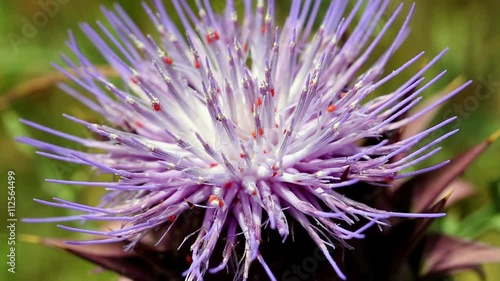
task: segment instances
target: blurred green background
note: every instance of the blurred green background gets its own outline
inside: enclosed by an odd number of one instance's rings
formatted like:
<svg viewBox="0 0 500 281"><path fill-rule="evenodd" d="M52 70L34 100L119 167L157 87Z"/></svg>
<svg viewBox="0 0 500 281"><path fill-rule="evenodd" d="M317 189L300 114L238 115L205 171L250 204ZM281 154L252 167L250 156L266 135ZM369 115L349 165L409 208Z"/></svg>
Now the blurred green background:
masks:
<svg viewBox="0 0 500 281"><path fill-rule="evenodd" d="M69 143L21 125L18 121L20 117L80 136L88 136L88 131L61 117L62 112L88 119L92 117L86 108L56 88L53 83L60 78L49 64L53 61L60 62L59 53L68 51L65 44L68 29L72 29L89 58L97 64L104 62L78 29L78 24L82 22L94 23L96 19L104 20L99 8L100 4L109 7L116 2L121 4L139 26L151 31L151 25L143 10L139 1L60 0L56 10L43 22L43 10L39 3L48 0L2 0L0 4L0 143L1 150L0 177L4 191L0 191L0 226L0 280L48 280L52 281L105 280L118 280L112 273L96 273L93 266L66 253L21 241L22 235L76 238L74 234L59 229L53 224L29 224L17 223L17 271L14 276L5 270L6 250L5 230L7 189L7 171L12 170L16 172L17 218L66 215L65 211L33 203L33 197L49 200L55 196L82 202L96 201L103 191L98 189L87 189L76 186L66 187L45 182L44 178L60 178L78 180L88 179L88 169L43 158L34 154L35 149L13 142L13 136L29 136L69 147L77 147ZM428 78L447 68L449 72L442 81L426 92L427 97L444 87L458 76L475 81L473 85L451 100L436 118L435 122L453 114L459 116L459 120L448 128L460 127L461 131L443 144L444 149L433 161L449 158L486 138L500 127L500 34L498 34L500 2L496 0L416 0L417 6L416 13L412 21L412 34L390 62L388 69L393 69L424 49L429 59L448 45L452 50L429 73ZM455 235L477 239L500 247L500 158L500 142L496 142L485 154L480 157L463 176L477 187L477 195L452 208L447 217L439 220L434 227ZM498 265L486 265L486 276L489 281L500 280L500 270ZM41 26L27 36L22 35L26 19L31 22L37 17ZM480 280L470 272L457 275L457 280ZM281 19L286 15L288 1L277 1L284 8L277 9ZM387 46L391 40L381 42L380 50ZM477 99L477 94L487 98L481 100ZM397 31L393 30L388 39ZM398 84L397 78L392 85Z"/></svg>

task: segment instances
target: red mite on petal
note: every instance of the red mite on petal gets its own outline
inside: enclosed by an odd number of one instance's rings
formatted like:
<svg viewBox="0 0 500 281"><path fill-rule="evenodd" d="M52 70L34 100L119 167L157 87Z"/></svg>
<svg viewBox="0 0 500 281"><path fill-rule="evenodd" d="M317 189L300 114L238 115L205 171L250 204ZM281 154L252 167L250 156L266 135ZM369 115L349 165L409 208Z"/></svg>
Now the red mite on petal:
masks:
<svg viewBox="0 0 500 281"><path fill-rule="evenodd" d="M156 112L157 110L157 112L161 110L161 106L159 102L155 101L153 102L152 103L152 107Z"/></svg>
<svg viewBox="0 0 500 281"><path fill-rule="evenodd" d="M172 65L173 63L173 62L172 58L168 57L164 57L166 58L163 58L163 62L167 64L168 65Z"/></svg>
<svg viewBox="0 0 500 281"><path fill-rule="evenodd" d="M336 107L334 105L330 105L329 107L328 105L327 112L331 113L331 112L335 111Z"/></svg>
<svg viewBox="0 0 500 281"><path fill-rule="evenodd" d="M215 195L210 195L208 201L209 205L213 207L222 207L224 206L224 202L223 202L222 198L219 197Z"/></svg>
<svg viewBox="0 0 500 281"><path fill-rule="evenodd" d="M257 100L257 101L256 105L259 106L263 105L262 104L262 99L259 97Z"/></svg>
<svg viewBox="0 0 500 281"><path fill-rule="evenodd" d="M261 128L260 129L259 127L258 132L261 137L264 133L264 130Z"/></svg>

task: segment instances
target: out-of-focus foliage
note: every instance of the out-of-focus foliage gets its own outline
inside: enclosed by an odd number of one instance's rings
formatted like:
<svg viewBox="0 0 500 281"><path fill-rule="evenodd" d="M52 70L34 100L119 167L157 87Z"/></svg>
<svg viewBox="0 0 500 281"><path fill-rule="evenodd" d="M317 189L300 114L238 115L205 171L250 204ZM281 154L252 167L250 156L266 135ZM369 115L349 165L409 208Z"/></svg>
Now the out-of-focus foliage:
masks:
<svg viewBox="0 0 500 281"><path fill-rule="evenodd" d="M89 120L97 118L84 107L55 87L54 82L61 78L50 65L51 61L59 62L59 53L67 50L65 42L68 36L67 30L72 29L85 52L97 64L104 63L78 29L79 22L93 22L97 19L103 20L99 5L111 6L115 1L37 0L21 1L5 0L0 2L0 143L1 151L0 176L5 192L0 189L0 234L5 234L7 183L7 170L16 171L17 217L35 217L64 215L65 210L54 209L36 204L32 197L47 199L55 196L83 202L97 201L103 191L99 189L86 189L75 186L67 187L45 182L44 178L60 178L76 180L88 179L89 169L44 158L34 154L33 148L15 143L11 138L23 135L71 147L76 145L20 125L17 119L21 117L70 133L82 136L90 135L86 130L61 117L63 112ZM470 1L466 0L416 0L417 8L412 24L412 32L406 42L390 62L390 67L396 67L424 49L430 58L448 45L452 49L439 64L431 70L429 77L447 68L449 73L437 86L425 92L428 97L448 84L457 76L461 75L466 79L474 79L474 83L445 106L437 118L441 120L452 115L457 115L460 119L447 129L460 127L461 131L445 142L443 151L434 159L434 163L462 152L467 147L479 142L500 128L500 37L497 28L500 24L500 18L497 13L500 8L500 2L493 0ZM433 228L452 235L476 239L500 246L500 145L498 141L468 169L463 178L476 187L476 196L462 202L448 212L448 216L435 222ZM0 236L0 280L66 280L70 281L89 280L117 280L116 276L110 273L96 273L94 266L68 254L21 240L32 240L31 235L54 237L77 237L50 224L31 225L17 222L17 272L14 277L5 270L6 243L5 236ZM139 1L118 1L138 24L148 30L152 30ZM500 280L500 269L494 265L486 265L487 280ZM288 8L287 1L277 1L283 8L277 9L279 15L284 16ZM475 280L475 276L469 273L457 275L457 280ZM40 3L60 3L47 10ZM387 47L388 39L380 45ZM35 22L39 25L29 26ZM397 78L392 84L397 84Z"/></svg>

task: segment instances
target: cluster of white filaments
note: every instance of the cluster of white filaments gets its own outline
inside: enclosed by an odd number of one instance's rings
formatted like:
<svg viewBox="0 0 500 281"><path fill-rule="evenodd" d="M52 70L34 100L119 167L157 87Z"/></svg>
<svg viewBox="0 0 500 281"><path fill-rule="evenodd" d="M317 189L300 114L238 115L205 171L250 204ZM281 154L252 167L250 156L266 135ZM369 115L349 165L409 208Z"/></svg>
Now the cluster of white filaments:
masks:
<svg viewBox="0 0 500 281"><path fill-rule="evenodd" d="M104 152L86 153L28 139L21 140L47 151L40 154L61 160L93 166L99 170L120 176L119 182L81 182L50 180L57 183L104 186L110 190L99 207L92 207L59 199L54 202L38 201L53 206L78 210L86 214L58 220L110 220L125 222L120 228L107 231L95 231L62 226L70 230L106 236L104 240L82 242L78 244L129 241L132 248L150 231L175 226L178 217L195 206L207 209L192 249L192 262L185 273L186 280L202 280L206 271L213 273L226 269L238 239L246 241L238 270L243 280L248 279L251 262L258 259L272 280L277 280L259 252L262 228L276 229L285 241L290 233L287 218L293 218L306 230L341 278L345 277L329 253L336 243L345 244L345 240L364 237L363 231L374 225L386 225L389 217L433 217L441 214L408 214L380 211L349 199L335 190L361 181L381 185L439 167L446 163L405 174L400 172L435 154L440 149L427 149L455 132L448 133L411 154L409 150L432 132L451 122L452 118L409 138L392 143L383 137L384 133L400 129L461 90L462 86L423 111L410 116L405 113L421 100L420 93L443 76L444 71L425 84L422 76L444 53L439 54L400 87L387 94L368 100L367 96L422 57L422 52L399 68L383 76L385 64L408 34L408 17L387 49L368 69L361 73L371 54L402 9L399 5L385 22L381 23L390 0L357 1L350 13L343 17L348 1L334 1L328 5L318 29L313 33L318 13L325 6L319 1L292 1L290 12L282 28L276 27L274 1L244 1L244 16L239 20L233 1L229 0L223 14L216 14L207 2L197 1L198 15L183 1L172 1L173 8L181 21L183 30L178 29L168 15L160 0L156 0L157 13L144 5L159 33L158 38L143 34L119 6L115 12L103 9L116 36L103 24L98 23L104 37L85 23L82 29L125 82L123 89L107 80L84 56L72 36L68 44L77 56L78 63L62 57L75 73L56 67L94 97L89 99L65 83L62 88L108 120L111 126L92 124L74 117L66 116L106 138L99 140L77 138L24 120L29 125ZM216 243L225 243L222 264L209 269L209 262ZM364 146L361 141L370 138L380 138L380 143ZM389 161L404 152L408 154L397 161ZM348 230L344 225L356 225L356 231ZM53 218L36 221L58 221Z"/></svg>

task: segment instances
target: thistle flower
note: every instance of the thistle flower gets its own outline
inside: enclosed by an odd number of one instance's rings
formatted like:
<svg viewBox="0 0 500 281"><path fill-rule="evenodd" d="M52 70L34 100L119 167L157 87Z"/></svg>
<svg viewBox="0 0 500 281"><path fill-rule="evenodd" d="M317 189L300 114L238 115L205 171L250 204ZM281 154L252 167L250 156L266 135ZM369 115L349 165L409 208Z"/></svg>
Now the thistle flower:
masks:
<svg viewBox="0 0 500 281"><path fill-rule="evenodd" d="M345 195L345 191L363 184L382 189L396 180L415 176L444 166L447 161L409 173L407 169L439 152L435 145L454 134L457 129L435 137L435 132L455 119L450 118L430 128L405 139L392 139L392 135L449 99L469 84L464 84L412 116L407 114L421 99L420 94L445 75L445 70L426 82L422 75L444 55L444 51L431 60L409 79L388 93L376 90L418 61L424 54L419 54L397 69L386 69L387 62L406 38L413 6L389 47L377 58L372 53L400 14L402 4L381 24L390 1L358 1L350 12L345 13L349 1L333 1L328 7L319 27L313 31L321 5L320 1L294 1L283 27L276 22L274 1L244 1L244 17L239 18L232 0L228 0L224 12L218 15L207 1L196 1L198 15L183 1L172 2L183 27L178 28L161 3L157 0L155 12L145 3L144 7L158 32L157 36L144 35L119 6L113 11L102 9L112 29L99 22L100 34L86 23L81 28L124 82L112 83L85 57L71 33L68 45L76 56L76 61L61 56L73 72L55 66L89 95L66 84L61 85L62 89L105 118L109 125L95 124L65 114L65 118L87 127L101 139L85 139L69 135L23 119L25 124L91 148L94 152L77 151L28 138L18 138L23 142L45 151L38 154L59 160L91 166L99 171L119 176L118 182L80 182L51 179L47 181L68 185L103 186L108 190L99 206L89 206L56 198L54 202L35 200L43 204L83 212L75 217L27 219L31 222L102 221L118 222L120 226L109 230L97 230L60 226L67 230L103 236L102 240L74 241L69 243L84 245L126 241L130 251L152 232L163 232L157 244L173 229L181 227L180 218L194 208L203 210L200 228L185 238L196 237L190 246L191 260L184 273L185 280L202 280L205 274L223 271L234 258L238 263L235 275L246 281L249 277L250 265L257 260L272 280L276 280L262 253L265 242L262 232L269 229L278 233L283 241L289 240L291 220L302 226L342 280L346 277L332 256L332 249L339 245L349 248L349 240L365 238L364 231L375 226L387 226L391 218L437 218L443 213L406 213L376 209ZM223 245L221 264L213 264L216 245ZM375 62L368 66L368 58L375 58ZM426 141L420 149L411 150Z"/></svg>

